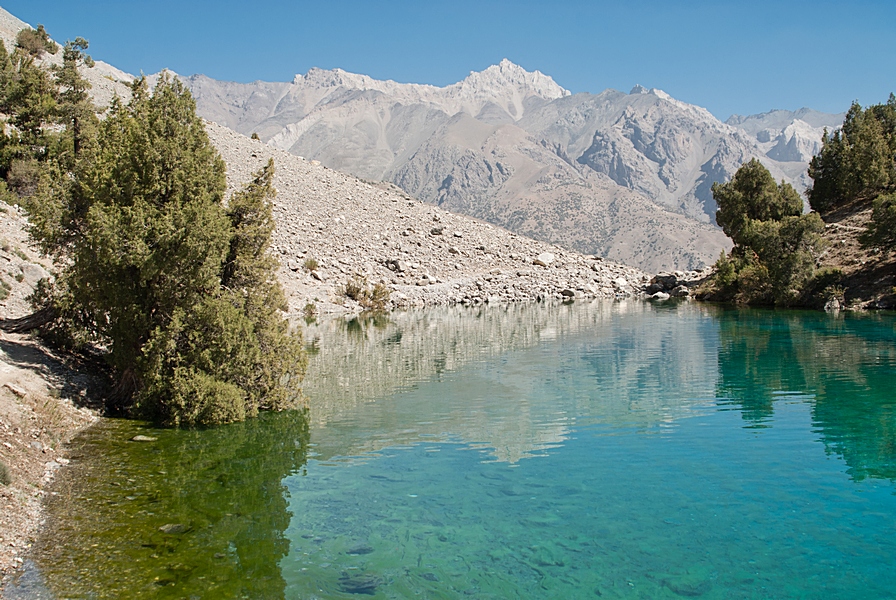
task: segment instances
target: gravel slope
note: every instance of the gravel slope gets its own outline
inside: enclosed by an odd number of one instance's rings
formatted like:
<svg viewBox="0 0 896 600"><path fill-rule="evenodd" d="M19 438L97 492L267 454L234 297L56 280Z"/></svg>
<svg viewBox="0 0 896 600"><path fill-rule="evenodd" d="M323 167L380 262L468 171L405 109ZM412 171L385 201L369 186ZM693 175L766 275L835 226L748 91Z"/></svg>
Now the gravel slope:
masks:
<svg viewBox="0 0 896 600"><path fill-rule="evenodd" d="M638 294L649 277L638 269L611 263L517 235L504 229L415 200L391 184L366 182L264 144L213 123L207 123L208 134L228 165L228 183L232 190L246 181L272 157L275 163L277 196L275 203L276 229L272 246L281 263L279 274L289 299L290 312L297 314L309 303L325 312L358 310L358 306L339 292L341 287L355 276L365 277L370 284L382 283L392 290L392 308L440 305L490 303L583 297L619 297ZM312 257L320 266L313 273L303 266Z"/></svg>

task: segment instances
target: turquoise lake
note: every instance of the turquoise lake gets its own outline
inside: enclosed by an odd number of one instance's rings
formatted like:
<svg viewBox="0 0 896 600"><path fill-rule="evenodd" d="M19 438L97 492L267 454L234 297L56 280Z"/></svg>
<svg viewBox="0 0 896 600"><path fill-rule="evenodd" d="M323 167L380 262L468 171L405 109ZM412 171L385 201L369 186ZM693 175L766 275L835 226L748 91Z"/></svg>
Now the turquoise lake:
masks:
<svg viewBox="0 0 896 600"><path fill-rule="evenodd" d="M50 504L50 534L40 544L34 560L44 587L60 598L896 598L896 319L893 315L828 315L820 313L728 309L691 303L598 302L477 309L452 308L310 324L304 332L311 359L305 388L311 412L267 414L251 422L204 431L159 430L133 422L111 421L84 434ZM137 434L157 439L150 442L129 441Z"/></svg>

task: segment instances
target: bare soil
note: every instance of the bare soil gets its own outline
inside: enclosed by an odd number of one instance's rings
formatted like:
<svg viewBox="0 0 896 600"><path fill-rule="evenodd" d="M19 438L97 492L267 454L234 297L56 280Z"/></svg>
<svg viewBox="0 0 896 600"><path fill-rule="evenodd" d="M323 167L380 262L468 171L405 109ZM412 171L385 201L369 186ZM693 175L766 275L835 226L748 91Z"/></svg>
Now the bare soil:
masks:
<svg viewBox="0 0 896 600"><path fill-rule="evenodd" d="M98 419L98 411L90 405L104 380L89 375L89 369L70 358L64 359L27 335L0 332L0 464L0 551L0 593L24 561L24 556L33 543L42 521L42 500L49 492L48 487L57 469L66 464L66 443L80 431ZM31 311L27 298L37 280L48 275L49 265L28 242L26 220L17 208L0 203L0 288L5 291L0 299L0 318L14 318L26 315Z"/></svg>
<svg viewBox="0 0 896 600"><path fill-rule="evenodd" d="M845 308L856 310L883 309L896 310L896 257L892 251L863 247L859 240L871 217L871 204L867 202L856 202L821 216L826 223L824 236L829 244L820 259L820 267L841 269L842 275L839 285L844 289Z"/></svg>

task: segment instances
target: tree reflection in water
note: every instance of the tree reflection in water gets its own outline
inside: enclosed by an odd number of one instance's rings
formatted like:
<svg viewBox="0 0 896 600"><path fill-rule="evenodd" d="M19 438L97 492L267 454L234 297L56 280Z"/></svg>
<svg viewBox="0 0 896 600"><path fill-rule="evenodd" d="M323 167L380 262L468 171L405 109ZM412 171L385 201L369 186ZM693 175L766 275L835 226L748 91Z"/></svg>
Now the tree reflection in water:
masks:
<svg viewBox="0 0 896 600"><path fill-rule="evenodd" d="M113 421L90 430L78 441L72 466L49 507L51 538L41 539L37 562L48 585L59 597L160 598L212 597L283 598L285 587L278 561L289 552L289 542L283 535L291 519L282 479L304 468L309 440L307 414L300 412L284 412L208 430L163 430L139 428L132 423ZM131 441L136 434L148 437L155 441ZM65 540L64 546L55 544L54 539Z"/></svg>
<svg viewBox="0 0 896 600"><path fill-rule="evenodd" d="M896 322L891 315L851 315L840 317L805 312L720 309L718 313L720 342L719 349L719 397L740 409L745 420L758 427L770 420L777 401L786 396L806 395L812 406L813 423L828 451L842 456L848 466L848 473L855 480L872 477L896 480L896 399L892 388L896 378Z"/></svg>

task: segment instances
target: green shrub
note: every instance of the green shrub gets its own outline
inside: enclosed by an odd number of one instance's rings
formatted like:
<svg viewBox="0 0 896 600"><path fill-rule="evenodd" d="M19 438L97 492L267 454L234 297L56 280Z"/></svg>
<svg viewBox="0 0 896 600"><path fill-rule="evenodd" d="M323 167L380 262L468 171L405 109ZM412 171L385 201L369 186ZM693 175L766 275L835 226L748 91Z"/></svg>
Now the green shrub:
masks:
<svg viewBox="0 0 896 600"><path fill-rule="evenodd" d="M8 468L4 462L0 461L0 484L7 486L12 482L12 478Z"/></svg>
<svg viewBox="0 0 896 600"><path fill-rule="evenodd" d="M370 310L379 311L384 310L390 299L391 292L387 286L381 283L377 283L371 288L367 294L365 306Z"/></svg>
<svg viewBox="0 0 896 600"><path fill-rule="evenodd" d="M307 271L312 272L319 268L319 264L317 260L313 257L309 257L305 259L303 266Z"/></svg>
<svg viewBox="0 0 896 600"><path fill-rule="evenodd" d="M28 159L18 159L11 162L7 176L7 183L9 191L18 199L29 198L35 194L39 186L41 174L41 165L36 159L30 158Z"/></svg>
<svg viewBox="0 0 896 600"><path fill-rule="evenodd" d="M39 57L45 52L55 54L57 50L56 44L49 39L49 36L43 25L38 25L37 29L26 28L19 31L16 38L16 46L20 48L32 56Z"/></svg>
<svg viewBox="0 0 896 600"><path fill-rule="evenodd" d="M315 304L309 301L302 309L304 320L309 324L315 321L317 313L317 308Z"/></svg>
<svg viewBox="0 0 896 600"><path fill-rule="evenodd" d="M810 280L804 286L801 304L816 308L822 308L830 299L835 298L842 304L844 300L845 292L843 285L843 273L840 268L826 267L818 270Z"/></svg>
<svg viewBox="0 0 896 600"><path fill-rule="evenodd" d="M385 310L390 298L391 293L388 287L380 282L370 287L365 277L357 275L345 283L339 291L340 294L348 298L357 302L363 309L377 312Z"/></svg>
<svg viewBox="0 0 896 600"><path fill-rule="evenodd" d="M367 283L366 278L356 276L346 282L341 291L343 295L350 299L360 303L365 294Z"/></svg>

